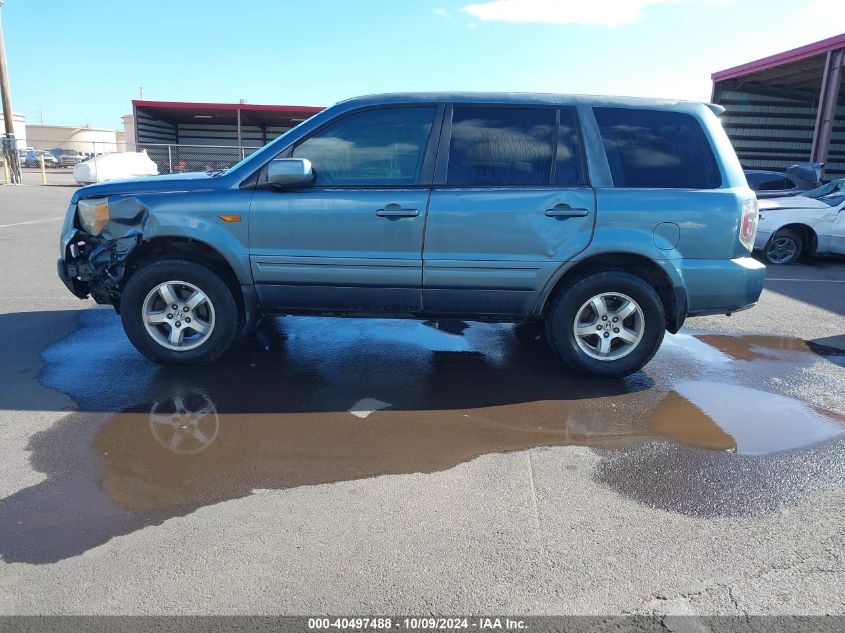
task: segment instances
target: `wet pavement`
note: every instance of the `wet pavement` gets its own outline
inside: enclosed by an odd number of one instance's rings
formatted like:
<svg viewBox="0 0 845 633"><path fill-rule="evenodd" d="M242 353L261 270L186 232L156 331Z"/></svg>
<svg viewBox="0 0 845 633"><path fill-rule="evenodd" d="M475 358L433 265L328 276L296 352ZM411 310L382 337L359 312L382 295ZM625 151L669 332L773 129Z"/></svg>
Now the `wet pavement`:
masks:
<svg viewBox="0 0 845 633"><path fill-rule="evenodd" d="M595 480L644 505L693 516L740 516L766 512L845 483L845 416L778 392L777 385L806 373L819 363L845 364L845 350L795 338L753 335L739 336L691 331L668 337L657 357L644 371L622 380L581 378L559 367L541 343L521 342L511 325L315 318L268 318L254 339L221 365L207 368L161 368L142 358L129 344L113 311L80 311L77 331L43 352L42 385L68 394L80 409L30 439L31 465L47 478L0 501L0 555L6 562L49 563L76 556L113 538L219 502L277 490L387 475L441 472L479 456L547 446L585 445L602 453Z"/></svg>

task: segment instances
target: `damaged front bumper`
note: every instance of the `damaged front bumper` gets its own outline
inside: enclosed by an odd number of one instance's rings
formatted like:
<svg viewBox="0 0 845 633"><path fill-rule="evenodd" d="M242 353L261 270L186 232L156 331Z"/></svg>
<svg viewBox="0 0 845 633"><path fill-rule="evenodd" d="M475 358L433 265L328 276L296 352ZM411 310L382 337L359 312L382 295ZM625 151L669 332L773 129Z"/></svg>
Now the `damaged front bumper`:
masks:
<svg viewBox="0 0 845 633"><path fill-rule="evenodd" d="M93 236L80 230L75 230L71 240L67 240L64 256L57 261L58 276L72 294L83 299L89 295L98 303L119 306L121 286L125 272L125 259L141 240L140 234L114 239Z"/></svg>
<svg viewBox="0 0 845 633"><path fill-rule="evenodd" d="M81 299L91 296L97 303L112 305L119 309L121 291L126 268L126 259L141 241L143 226L147 217L147 209L134 198L115 200L111 205L111 217L99 235L94 235L79 227L75 203L70 206L62 233L61 244L61 256L57 263L58 276L72 294Z"/></svg>
<svg viewBox="0 0 845 633"><path fill-rule="evenodd" d="M72 264L73 275L69 270L69 268L64 259L60 258L57 261L58 276L63 283L71 293L81 299L86 299L89 295L88 286L76 277L77 271L76 266Z"/></svg>

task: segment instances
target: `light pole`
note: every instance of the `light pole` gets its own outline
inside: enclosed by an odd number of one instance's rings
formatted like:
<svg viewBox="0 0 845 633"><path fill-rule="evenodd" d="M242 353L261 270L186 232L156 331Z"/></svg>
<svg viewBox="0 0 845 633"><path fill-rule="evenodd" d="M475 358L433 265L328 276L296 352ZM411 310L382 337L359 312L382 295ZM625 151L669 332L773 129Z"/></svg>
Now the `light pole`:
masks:
<svg viewBox="0 0 845 633"><path fill-rule="evenodd" d="M2 146L3 154L10 173L12 184L21 184L21 176L18 158L17 145L14 134L13 117L4 44L2 22L0 18L0 97L2 97L2 107L4 116L5 130ZM0 0L0 11L5 1Z"/></svg>

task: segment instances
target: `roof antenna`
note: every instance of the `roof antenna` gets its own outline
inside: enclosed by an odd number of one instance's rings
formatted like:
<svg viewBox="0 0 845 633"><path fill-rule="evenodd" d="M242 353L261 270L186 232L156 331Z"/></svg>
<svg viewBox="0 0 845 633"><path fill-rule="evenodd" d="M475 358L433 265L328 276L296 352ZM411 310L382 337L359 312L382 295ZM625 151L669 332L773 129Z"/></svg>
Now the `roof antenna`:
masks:
<svg viewBox="0 0 845 633"><path fill-rule="evenodd" d="M140 100L144 100L144 91L143 86L141 86L139 87L140 93Z"/></svg>

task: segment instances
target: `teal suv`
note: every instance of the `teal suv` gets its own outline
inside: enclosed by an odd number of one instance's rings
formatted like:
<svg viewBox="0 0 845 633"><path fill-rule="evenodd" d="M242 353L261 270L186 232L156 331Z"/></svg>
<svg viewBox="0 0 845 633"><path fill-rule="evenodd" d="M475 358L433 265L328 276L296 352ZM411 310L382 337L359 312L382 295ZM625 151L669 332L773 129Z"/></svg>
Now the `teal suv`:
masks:
<svg viewBox="0 0 845 633"><path fill-rule="evenodd" d="M370 317L444 318L542 323L547 340L560 359L581 373L619 377L640 370L654 355L667 331L676 332L688 316L733 312L755 305L763 287L764 267L751 257L758 215L757 203L718 118L720 107L692 102L556 95L435 93L374 95L344 101L313 116L226 171L149 177L86 186L73 195L62 230L58 275L73 294L115 306L130 341L148 358L166 364L208 364L219 358L266 313Z"/></svg>

